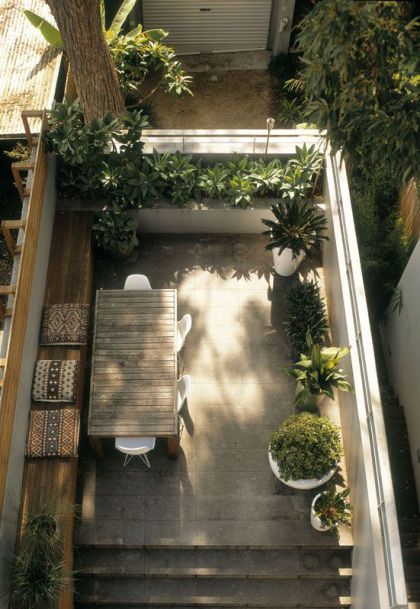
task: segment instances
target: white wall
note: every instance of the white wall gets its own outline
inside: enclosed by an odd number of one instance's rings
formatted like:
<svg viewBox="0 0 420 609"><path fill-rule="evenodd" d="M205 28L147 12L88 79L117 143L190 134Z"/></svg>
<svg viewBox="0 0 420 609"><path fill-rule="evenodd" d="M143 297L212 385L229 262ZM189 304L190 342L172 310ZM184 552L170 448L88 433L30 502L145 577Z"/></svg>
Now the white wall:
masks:
<svg viewBox="0 0 420 609"><path fill-rule="evenodd" d="M32 374L38 347L38 340L48 263L55 208L55 159L49 158L49 170L45 192L37 250L31 297L28 314L23 355L16 404L15 418L11 445L3 515L0 525L0 609L8 608L8 599L7 595L10 564L11 557L14 550L21 491L24 462L24 453L31 400ZM25 214L27 202L22 210Z"/></svg>
<svg viewBox="0 0 420 609"><path fill-rule="evenodd" d="M386 363L392 385L404 409L409 438L411 455L417 490L418 500L420 504L420 384L419 364L420 358L420 240L415 248L398 285L401 292L403 305L401 311L393 310L393 304L389 306L387 313L387 320L384 325L383 340Z"/></svg>
<svg viewBox="0 0 420 609"><path fill-rule="evenodd" d="M407 602L395 505L373 348L350 200L344 168L335 167L332 159L328 156L324 190L330 240L324 247L323 259L328 305L333 343L338 346L351 345L350 356L343 361L343 367L354 386L354 394L341 393L339 403L346 464L352 503L354 507L353 528L354 546L352 564L352 609L383 609L407 607Z"/></svg>

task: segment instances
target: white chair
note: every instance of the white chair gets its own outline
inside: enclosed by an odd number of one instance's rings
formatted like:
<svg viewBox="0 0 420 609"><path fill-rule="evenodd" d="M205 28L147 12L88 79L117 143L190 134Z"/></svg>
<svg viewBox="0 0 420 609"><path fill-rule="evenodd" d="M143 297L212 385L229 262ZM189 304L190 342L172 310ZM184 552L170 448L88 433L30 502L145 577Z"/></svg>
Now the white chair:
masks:
<svg viewBox="0 0 420 609"><path fill-rule="evenodd" d="M150 470L150 463L146 453L155 448L156 437L119 437L115 439L115 448L126 455L123 465L124 468L131 460L134 456L138 456Z"/></svg>
<svg viewBox="0 0 420 609"><path fill-rule="evenodd" d="M190 314L185 314L182 318L177 324L177 352L180 352L184 345L187 336L191 329L192 325L192 318Z"/></svg>
<svg viewBox="0 0 420 609"><path fill-rule="evenodd" d="M177 393L178 391L177 399L177 407L179 413L182 408L184 403L190 392L191 386L191 378L189 375L185 375L177 382Z"/></svg>
<svg viewBox="0 0 420 609"><path fill-rule="evenodd" d="M125 281L124 290L151 290L152 288L149 279L144 275L138 274L134 274L128 276Z"/></svg>

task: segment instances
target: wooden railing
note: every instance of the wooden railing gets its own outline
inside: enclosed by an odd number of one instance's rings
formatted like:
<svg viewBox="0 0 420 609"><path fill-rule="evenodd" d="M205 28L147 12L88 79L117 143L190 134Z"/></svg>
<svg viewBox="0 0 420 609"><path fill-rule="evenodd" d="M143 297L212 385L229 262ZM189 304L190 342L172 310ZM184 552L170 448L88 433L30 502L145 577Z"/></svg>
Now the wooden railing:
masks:
<svg viewBox="0 0 420 609"><path fill-rule="evenodd" d="M0 383L1 392L0 405L0 520L3 509L11 442L26 329L28 310L30 302L46 180L48 159L42 139L42 133L46 126L46 118L43 112L35 111L23 113L22 118L34 162L23 165L17 162L12 169L23 204L29 196L28 206L24 205L21 220L15 221L6 220L2 222L1 229L10 253L14 258L14 264L17 269L17 278L15 283L0 287L0 295L7 295L8 299L7 305L0 306L0 315L11 317L4 329L3 342L7 340L7 349L1 344L3 355L0 361L0 369L4 370ZM31 133L28 121L31 117L42 120L40 136L35 138ZM14 242L10 230L22 230L22 237L18 245ZM28 172L25 181L22 180L21 171Z"/></svg>

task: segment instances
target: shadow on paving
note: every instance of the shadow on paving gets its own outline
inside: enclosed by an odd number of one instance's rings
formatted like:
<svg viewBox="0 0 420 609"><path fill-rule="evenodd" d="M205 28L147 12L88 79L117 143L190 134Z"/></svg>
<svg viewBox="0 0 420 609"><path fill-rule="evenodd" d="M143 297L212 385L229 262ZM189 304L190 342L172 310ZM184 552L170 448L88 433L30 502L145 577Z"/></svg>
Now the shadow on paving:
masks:
<svg viewBox="0 0 420 609"><path fill-rule="evenodd" d="M156 448L150 455L151 471L136 457L122 470L123 455L115 451L110 439L106 460L97 462L86 452L83 465L81 491L82 517L77 537L84 543L136 546L232 546L273 547L292 545L338 546L339 542L333 534L315 532L309 524L309 508L313 494L296 491L279 482L268 467L267 449L270 435L286 415L292 413L293 384L280 370L280 365L289 362L289 351L283 328L285 290L292 280L273 276L271 254L265 251L265 238L256 235L190 236L155 235L142 238L139 253L127 261L119 262L104 258L96 259L95 289L122 288L127 275L139 272L148 276L153 288L178 288L178 318L188 311L193 317L193 326L182 353L183 370L192 377L192 391L181 413L181 453L177 461L167 460L165 439L158 439Z"/></svg>

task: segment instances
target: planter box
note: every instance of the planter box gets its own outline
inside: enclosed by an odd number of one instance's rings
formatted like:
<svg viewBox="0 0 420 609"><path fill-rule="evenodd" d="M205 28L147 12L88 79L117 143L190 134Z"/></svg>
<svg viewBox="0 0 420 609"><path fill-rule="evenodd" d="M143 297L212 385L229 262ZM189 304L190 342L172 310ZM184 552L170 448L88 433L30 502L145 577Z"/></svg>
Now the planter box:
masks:
<svg viewBox="0 0 420 609"><path fill-rule="evenodd" d="M186 233L251 234L260 233L265 229L261 218L275 219L270 209L272 204L279 202L279 198L265 197L267 198L256 198L252 207L245 209L234 207L225 199L218 200L206 199L199 203L192 201L182 206L178 206L167 200L158 200L147 207L131 210L137 221L137 231L141 233ZM95 201L88 199L58 199L58 209L77 211L101 211L106 201ZM326 206L322 203L316 203L322 209Z"/></svg>

